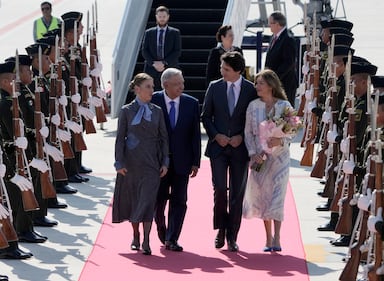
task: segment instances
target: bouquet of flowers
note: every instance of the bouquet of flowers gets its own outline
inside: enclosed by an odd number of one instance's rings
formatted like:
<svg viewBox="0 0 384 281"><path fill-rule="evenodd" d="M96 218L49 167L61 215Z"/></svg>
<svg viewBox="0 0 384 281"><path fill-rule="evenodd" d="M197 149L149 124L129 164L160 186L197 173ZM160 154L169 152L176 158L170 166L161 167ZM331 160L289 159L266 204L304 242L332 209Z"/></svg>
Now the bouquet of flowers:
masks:
<svg viewBox="0 0 384 281"><path fill-rule="evenodd" d="M276 147L269 148L267 143L268 139L272 137L281 138L290 138L294 137L298 130L302 127L302 123L296 112L293 108L289 107L285 107L281 113L277 112L274 116L263 121L259 124L259 135L263 151L268 154L272 154Z"/></svg>

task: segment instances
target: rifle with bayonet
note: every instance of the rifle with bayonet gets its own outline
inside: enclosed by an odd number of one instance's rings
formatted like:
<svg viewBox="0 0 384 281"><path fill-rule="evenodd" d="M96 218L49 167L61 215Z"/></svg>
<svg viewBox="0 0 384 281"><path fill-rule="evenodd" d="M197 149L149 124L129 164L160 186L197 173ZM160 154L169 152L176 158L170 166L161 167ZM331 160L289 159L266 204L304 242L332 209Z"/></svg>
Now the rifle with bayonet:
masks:
<svg viewBox="0 0 384 281"><path fill-rule="evenodd" d="M19 106L18 97L20 94L20 86L19 65L19 61L18 54L16 51L16 65L15 63L16 71L16 78L13 82L12 106L13 130L15 143L18 138L24 137L24 131L21 129L24 128L23 122L19 114ZM25 151L21 148L15 145L16 161L16 171L17 175L27 178L32 183L32 178L31 176ZM21 192L23 205L25 211L29 211L38 210L39 206L33 191L32 189L28 189Z"/></svg>

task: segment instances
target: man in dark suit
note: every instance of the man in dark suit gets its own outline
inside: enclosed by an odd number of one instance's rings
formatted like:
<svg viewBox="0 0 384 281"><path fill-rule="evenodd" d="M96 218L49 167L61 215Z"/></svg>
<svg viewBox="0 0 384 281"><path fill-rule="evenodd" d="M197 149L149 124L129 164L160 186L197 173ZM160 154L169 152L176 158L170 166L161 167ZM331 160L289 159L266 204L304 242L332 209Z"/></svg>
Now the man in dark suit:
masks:
<svg viewBox="0 0 384 281"><path fill-rule="evenodd" d="M286 25L287 24L286 17L280 12L276 11L271 14L268 21L271 31L273 34L268 51L267 52L265 63L265 68L268 68L276 72L281 81L287 95L289 101L294 108L295 106L295 97L298 84L298 79L296 73L296 61L297 57L296 44L295 40L288 31Z"/></svg>
<svg viewBox="0 0 384 281"><path fill-rule="evenodd" d="M224 240L226 235L229 251L238 251L238 246L236 242L241 221L243 197L247 179L248 163L249 159L247 150L243 140L246 114L248 104L257 97L256 91L252 83L241 76L245 66L245 60L239 52L227 52L222 55L221 60L221 73L223 78L211 82L207 90L203 106L202 115L202 121L209 138L205 154L210 158L214 191L214 229L219 229L218 233L215 240L215 248L222 248L224 245ZM229 184L226 182L229 174ZM226 190L229 189L229 197Z"/></svg>
<svg viewBox="0 0 384 281"><path fill-rule="evenodd" d="M171 67L178 68L178 60L181 54L181 39L179 30L168 25L169 17L169 10L166 6L161 6L156 9L156 16L157 26L147 29L144 36L142 47L142 55L144 58L144 72L148 74L154 78L155 90L161 90L161 85L160 80L161 74L166 68Z"/></svg>
<svg viewBox="0 0 384 281"><path fill-rule="evenodd" d="M164 89L163 91L155 92L152 98L152 102L162 108L167 128L169 140L170 163L168 172L161 180L156 206L155 217L159 238L169 251L182 251L183 249L177 242L180 235L187 208L187 189L189 177L195 177L198 171L200 165L201 151L201 137L200 126L199 105L198 100L188 95L183 93L184 87L184 79L181 71L175 68L168 68L163 73L161 77L161 83ZM166 204L169 198L168 219L168 226L166 227L164 212Z"/></svg>

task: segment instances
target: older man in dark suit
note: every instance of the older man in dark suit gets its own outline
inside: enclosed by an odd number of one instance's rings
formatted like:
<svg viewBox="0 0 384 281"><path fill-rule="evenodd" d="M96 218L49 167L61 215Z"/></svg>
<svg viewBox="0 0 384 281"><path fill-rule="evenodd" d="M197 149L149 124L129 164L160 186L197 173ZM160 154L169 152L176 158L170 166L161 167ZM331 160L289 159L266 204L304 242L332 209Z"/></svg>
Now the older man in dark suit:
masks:
<svg viewBox="0 0 384 281"><path fill-rule="evenodd" d="M166 68L171 67L178 68L178 60L181 54L181 39L179 30L168 25L169 17L169 10L166 6L161 6L156 9L156 16L157 26L147 29L144 36L142 47L142 55L145 59L144 66L144 72L150 75L154 78L155 90L161 90L160 78L162 73Z"/></svg>
<svg viewBox="0 0 384 281"><path fill-rule="evenodd" d="M273 34L268 51L267 52L265 63L265 68L268 68L272 70L277 74L281 81L287 95L289 101L294 108L295 105L295 97L298 84L298 79L296 73L296 61L297 57L296 44L295 40L289 33L286 26L287 23L286 18L281 12L277 11L271 14L268 21L271 31Z"/></svg>
<svg viewBox="0 0 384 281"><path fill-rule="evenodd" d="M252 83L241 76L245 66L245 62L243 56L238 52L227 52L222 55L221 60L221 73L223 78L211 82L207 90L203 106L202 115L202 121L209 138L205 155L210 158L214 191L214 229L219 229L218 233L215 240L215 248L222 248L224 245L224 240L226 236L229 251L238 251L238 246L236 242L241 221L243 197L247 179L248 163L249 159L247 150L243 140L246 114L248 104L257 97L256 91ZM226 190L229 189L229 198ZM229 173L229 185L227 181Z"/></svg>
<svg viewBox="0 0 384 281"><path fill-rule="evenodd" d="M183 249L177 242L180 235L187 208L187 189L189 177L195 177L198 171L200 165L201 151L201 139L200 126L199 105L198 100L184 93L184 79L181 71L175 68L168 68L163 73L161 77L161 82L164 90L154 93L151 101L162 108L167 128L169 140L170 163L168 172L161 180L156 206L155 217L159 237L163 244L165 244L167 250L176 251L182 251ZM169 198L168 219L168 226L166 227L164 211Z"/></svg>

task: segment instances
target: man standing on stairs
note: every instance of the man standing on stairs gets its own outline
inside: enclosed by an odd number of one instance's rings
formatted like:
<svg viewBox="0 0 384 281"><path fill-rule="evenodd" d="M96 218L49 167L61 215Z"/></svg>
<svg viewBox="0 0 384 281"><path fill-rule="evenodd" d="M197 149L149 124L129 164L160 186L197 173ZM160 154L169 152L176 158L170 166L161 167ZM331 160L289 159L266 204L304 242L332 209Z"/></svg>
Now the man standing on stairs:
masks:
<svg viewBox="0 0 384 281"><path fill-rule="evenodd" d="M145 32L142 45L142 55L144 58L144 72L153 77L155 89L157 91L161 90L160 78L162 73L166 68L171 67L178 68L178 60L181 54L181 39L179 30L168 25L169 18L170 16L168 7L160 6L155 11L157 26L147 29Z"/></svg>

